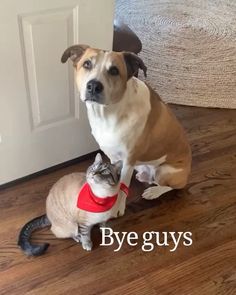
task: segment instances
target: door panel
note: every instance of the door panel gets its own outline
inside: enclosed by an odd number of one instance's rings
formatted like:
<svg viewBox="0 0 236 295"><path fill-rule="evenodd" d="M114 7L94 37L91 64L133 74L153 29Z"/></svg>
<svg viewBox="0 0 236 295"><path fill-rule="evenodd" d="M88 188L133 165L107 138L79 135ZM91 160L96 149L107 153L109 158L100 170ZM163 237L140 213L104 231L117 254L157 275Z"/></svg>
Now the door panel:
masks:
<svg viewBox="0 0 236 295"><path fill-rule="evenodd" d="M75 97L73 89L73 82L70 86L70 82L69 78L71 67L63 67L59 61L59 58L65 48L70 44L78 43L77 38L73 38L73 35L78 36L78 31L76 25L78 22L78 8L52 10L40 13L21 16L20 21L22 36L22 44L24 59L24 64L27 74L27 81L26 79L29 101L30 99L30 114L32 122L32 128L35 129L42 126L47 126L68 119L76 119L75 112Z"/></svg>
<svg viewBox="0 0 236 295"><path fill-rule="evenodd" d="M92 137L85 107L79 98L74 81L74 71L71 63L61 64L60 59L63 51L72 44L81 43L105 49L112 49L114 1L106 0L95 1L91 0L63 0L39 1L33 0L11 1L1 1L0 8L0 59L1 63L0 74L0 184L10 181L91 152L99 148Z"/></svg>

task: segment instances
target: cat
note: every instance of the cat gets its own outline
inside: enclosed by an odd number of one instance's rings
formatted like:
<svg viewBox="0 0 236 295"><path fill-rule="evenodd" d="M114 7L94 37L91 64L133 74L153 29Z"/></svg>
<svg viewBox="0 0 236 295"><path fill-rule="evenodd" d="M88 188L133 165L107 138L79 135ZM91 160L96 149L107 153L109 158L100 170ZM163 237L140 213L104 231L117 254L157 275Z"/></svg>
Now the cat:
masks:
<svg viewBox="0 0 236 295"><path fill-rule="evenodd" d="M29 242L31 234L34 230L46 227L51 225L51 230L57 238L72 238L77 242L81 242L83 249L90 251L92 248L92 242L90 236L91 229L97 223L101 227L105 226L105 222L111 218L116 218L119 206L118 193L121 188L128 196L128 187L124 184L120 182L120 177L122 166L122 161L113 164L104 162L100 153L98 153L93 164L87 169L87 173L73 173L65 176L60 179L54 184L49 193L46 202L46 214L29 221L22 229L19 235L18 244L25 254L31 256L35 256L43 254L47 249L49 245L48 243L40 245L34 245Z"/></svg>

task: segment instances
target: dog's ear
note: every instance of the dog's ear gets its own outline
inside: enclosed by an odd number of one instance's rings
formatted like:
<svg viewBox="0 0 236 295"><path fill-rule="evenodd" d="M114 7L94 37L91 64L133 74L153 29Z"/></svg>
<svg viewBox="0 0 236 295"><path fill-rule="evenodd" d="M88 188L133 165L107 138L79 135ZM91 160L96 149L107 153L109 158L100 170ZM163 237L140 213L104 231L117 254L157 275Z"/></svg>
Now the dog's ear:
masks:
<svg viewBox="0 0 236 295"><path fill-rule="evenodd" d="M87 45L73 45L65 50L61 58L61 62L64 63L70 58L72 61L74 66L76 66L77 63L86 50L86 49L90 47Z"/></svg>
<svg viewBox="0 0 236 295"><path fill-rule="evenodd" d="M131 79L130 78L138 73L139 68L143 70L145 78L146 76L147 68L141 58L139 58L136 54L129 52L123 52L124 62L125 60L127 71L127 80Z"/></svg>

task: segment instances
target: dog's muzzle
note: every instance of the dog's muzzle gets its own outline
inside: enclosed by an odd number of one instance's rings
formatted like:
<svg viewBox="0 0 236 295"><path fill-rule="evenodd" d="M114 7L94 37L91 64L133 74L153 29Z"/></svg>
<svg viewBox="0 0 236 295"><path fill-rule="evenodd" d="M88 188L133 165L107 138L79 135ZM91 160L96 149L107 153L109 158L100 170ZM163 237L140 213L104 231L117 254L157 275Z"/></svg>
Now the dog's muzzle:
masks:
<svg viewBox="0 0 236 295"><path fill-rule="evenodd" d="M101 103L102 97L102 93L104 88L102 83L99 81L95 79L89 80L86 86L86 97L85 101L92 101L96 102Z"/></svg>

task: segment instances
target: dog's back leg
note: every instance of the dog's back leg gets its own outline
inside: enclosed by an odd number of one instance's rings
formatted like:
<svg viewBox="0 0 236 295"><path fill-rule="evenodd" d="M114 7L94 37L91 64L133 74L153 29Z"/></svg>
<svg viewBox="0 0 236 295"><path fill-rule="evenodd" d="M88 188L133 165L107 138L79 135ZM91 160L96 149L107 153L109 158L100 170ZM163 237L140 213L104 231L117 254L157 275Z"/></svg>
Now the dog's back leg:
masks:
<svg viewBox="0 0 236 295"><path fill-rule="evenodd" d="M189 167L177 168L167 164L164 164L158 167L154 183L157 185L153 186L146 189L142 195L143 197L144 198L149 200L158 198L159 197L165 193L174 189L180 189L184 187L187 183L187 181L190 169Z"/></svg>

